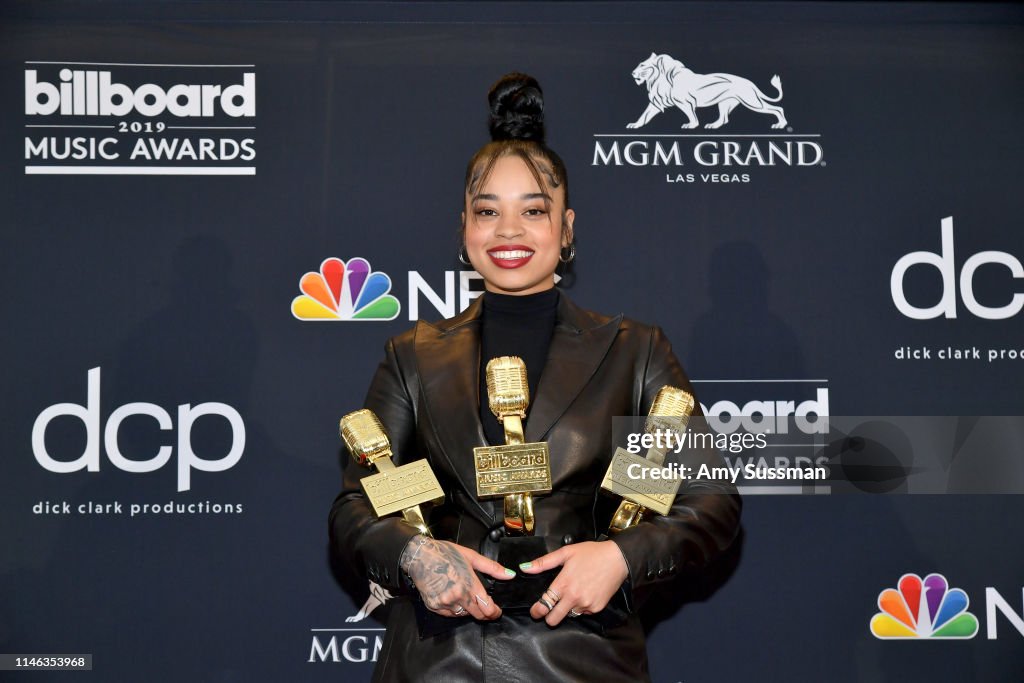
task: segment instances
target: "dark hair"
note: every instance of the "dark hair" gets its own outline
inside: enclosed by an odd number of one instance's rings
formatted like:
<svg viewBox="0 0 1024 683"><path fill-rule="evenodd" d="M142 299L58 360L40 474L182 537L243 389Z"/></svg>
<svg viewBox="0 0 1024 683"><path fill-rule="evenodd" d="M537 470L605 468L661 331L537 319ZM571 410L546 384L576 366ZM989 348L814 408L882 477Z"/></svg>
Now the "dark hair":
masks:
<svg viewBox="0 0 1024 683"><path fill-rule="evenodd" d="M478 150L468 162L465 179L465 193L471 194L486 181L499 158L514 155L522 159L542 189L547 185L564 190L565 208L569 208L569 192L566 168L560 157L545 144L543 93L538 82L531 76L516 72L505 74L488 91L489 111L489 128L492 141ZM563 214L563 231L565 223Z"/></svg>

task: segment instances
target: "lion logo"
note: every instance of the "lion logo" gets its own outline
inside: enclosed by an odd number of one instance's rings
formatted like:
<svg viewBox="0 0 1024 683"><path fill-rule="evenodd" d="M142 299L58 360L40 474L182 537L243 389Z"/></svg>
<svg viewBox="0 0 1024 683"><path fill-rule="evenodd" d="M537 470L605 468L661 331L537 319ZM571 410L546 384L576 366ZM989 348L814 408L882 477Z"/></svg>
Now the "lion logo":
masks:
<svg viewBox="0 0 1024 683"><path fill-rule="evenodd" d="M368 598L357 614L346 618L346 622L352 623L361 621L367 618L371 612L388 600L393 597L388 591L375 582L370 581L369 586L370 594Z"/></svg>
<svg viewBox="0 0 1024 683"><path fill-rule="evenodd" d="M631 74L637 85L646 84L650 103L635 122L627 124L627 128L633 129L642 127L658 114L673 106L677 107L686 115L688 122L683 125L682 129L693 129L699 125L696 108L718 105L719 116L716 121L705 124L705 128L716 129L727 123L729 113L740 103L753 111L775 115L778 121L772 125L773 130L785 128L787 123L782 107L772 104L782 99L781 79L776 75L772 77L771 84L779 92L775 98L767 97L751 80L726 73L697 74L667 54L656 55L653 51L650 57L638 64Z"/></svg>

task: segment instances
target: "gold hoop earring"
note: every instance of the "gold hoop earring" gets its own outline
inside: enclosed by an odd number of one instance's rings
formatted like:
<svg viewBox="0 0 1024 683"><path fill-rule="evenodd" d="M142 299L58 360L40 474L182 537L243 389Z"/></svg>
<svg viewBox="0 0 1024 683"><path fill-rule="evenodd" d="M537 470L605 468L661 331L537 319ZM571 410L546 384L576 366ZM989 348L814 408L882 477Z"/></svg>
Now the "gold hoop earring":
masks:
<svg viewBox="0 0 1024 683"><path fill-rule="evenodd" d="M563 257L563 252L565 248L561 248L559 255L559 261L566 264L572 261L575 257L575 244L571 243L568 248L569 252L567 257Z"/></svg>
<svg viewBox="0 0 1024 683"><path fill-rule="evenodd" d="M468 266L472 266L472 264L469 260L467 251L465 245L460 247L458 254L458 259L463 265Z"/></svg>

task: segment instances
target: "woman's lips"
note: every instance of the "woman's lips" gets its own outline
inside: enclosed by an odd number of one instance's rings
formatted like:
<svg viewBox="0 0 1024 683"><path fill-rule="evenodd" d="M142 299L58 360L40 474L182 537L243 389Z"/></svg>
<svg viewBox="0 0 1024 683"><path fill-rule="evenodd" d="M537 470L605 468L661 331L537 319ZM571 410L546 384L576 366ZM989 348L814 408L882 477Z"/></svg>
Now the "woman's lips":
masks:
<svg viewBox="0 0 1024 683"><path fill-rule="evenodd" d="M535 251L519 245L512 245L488 250L487 253L493 263L499 267L507 269L513 269L521 267L528 263Z"/></svg>

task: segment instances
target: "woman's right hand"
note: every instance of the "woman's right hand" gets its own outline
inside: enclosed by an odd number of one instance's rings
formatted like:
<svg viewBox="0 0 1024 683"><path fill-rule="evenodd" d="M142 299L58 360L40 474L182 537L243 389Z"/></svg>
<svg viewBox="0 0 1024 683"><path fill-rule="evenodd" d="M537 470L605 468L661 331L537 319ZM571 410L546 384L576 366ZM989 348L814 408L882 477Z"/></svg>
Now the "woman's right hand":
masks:
<svg viewBox="0 0 1024 683"><path fill-rule="evenodd" d="M410 540L403 552L400 565L415 584L426 607L442 616L457 617L471 616L479 620L495 620L503 613L486 592L476 575L475 570L499 580L507 580L516 576L514 572L468 548L446 541L441 541L420 535Z"/></svg>

